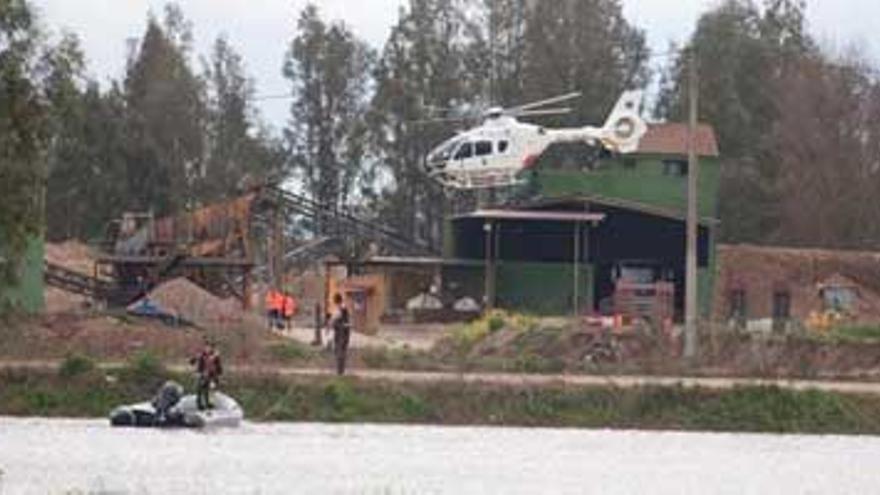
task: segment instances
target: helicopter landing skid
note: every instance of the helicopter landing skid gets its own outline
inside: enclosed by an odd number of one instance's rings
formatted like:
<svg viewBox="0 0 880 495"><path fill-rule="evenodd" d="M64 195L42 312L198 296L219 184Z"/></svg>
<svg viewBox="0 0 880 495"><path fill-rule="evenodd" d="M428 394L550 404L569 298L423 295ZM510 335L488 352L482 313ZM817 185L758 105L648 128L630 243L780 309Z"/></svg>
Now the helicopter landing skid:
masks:
<svg viewBox="0 0 880 495"><path fill-rule="evenodd" d="M525 180L519 177L519 170L505 170L499 171L482 171L476 172L472 171L449 174L448 173L436 175L434 178L443 185L446 189L470 190L503 188L516 186L524 184Z"/></svg>

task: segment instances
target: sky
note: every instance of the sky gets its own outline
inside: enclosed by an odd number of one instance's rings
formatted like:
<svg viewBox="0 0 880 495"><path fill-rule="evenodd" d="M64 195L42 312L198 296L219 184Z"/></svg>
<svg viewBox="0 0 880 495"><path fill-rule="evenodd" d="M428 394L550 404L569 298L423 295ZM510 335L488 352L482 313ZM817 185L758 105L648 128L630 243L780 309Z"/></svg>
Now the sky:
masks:
<svg viewBox="0 0 880 495"><path fill-rule="evenodd" d="M255 80L257 95L272 95L286 92L287 85L281 74L281 64L288 42L293 36L297 15L308 0L177 0L187 18L193 22L196 54L208 55L211 44L218 35L225 34L245 60L248 72ZM39 10L45 26L57 35L60 29L72 31L80 37L88 62L89 75L102 82L123 78L126 53L126 40L143 35L148 11L161 15L166 0L32 0ZM840 52L854 45L874 60L880 62L880 4L877 0L808 0L808 20L811 30L825 47ZM650 45L655 52L665 52L670 41L683 42L690 35L700 14L719 2L716 0L622 0L625 18L646 31ZM361 37L377 48L381 47L405 0L316 0L324 18L343 20ZM273 100L258 103L262 117L276 129L284 126L288 112L285 101Z"/></svg>

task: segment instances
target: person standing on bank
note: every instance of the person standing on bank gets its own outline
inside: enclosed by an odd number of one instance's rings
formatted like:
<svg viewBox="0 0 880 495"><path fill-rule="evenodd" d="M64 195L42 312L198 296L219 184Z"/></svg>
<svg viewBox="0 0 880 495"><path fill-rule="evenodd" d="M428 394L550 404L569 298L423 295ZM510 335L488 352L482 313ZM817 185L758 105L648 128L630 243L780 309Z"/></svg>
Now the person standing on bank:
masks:
<svg viewBox="0 0 880 495"><path fill-rule="evenodd" d="M344 375L351 330L349 309L345 306L342 295L338 293L334 295L333 300L335 307L328 321L328 326L333 332L333 349L336 360L337 375Z"/></svg>
<svg viewBox="0 0 880 495"><path fill-rule="evenodd" d="M210 390L212 386L219 386L219 378L223 371L220 355L212 341L206 341L204 348L198 356L191 359L191 363L195 365L198 374L197 387L197 406L199 410L211 409L213 406L210 401Z"/></svg>

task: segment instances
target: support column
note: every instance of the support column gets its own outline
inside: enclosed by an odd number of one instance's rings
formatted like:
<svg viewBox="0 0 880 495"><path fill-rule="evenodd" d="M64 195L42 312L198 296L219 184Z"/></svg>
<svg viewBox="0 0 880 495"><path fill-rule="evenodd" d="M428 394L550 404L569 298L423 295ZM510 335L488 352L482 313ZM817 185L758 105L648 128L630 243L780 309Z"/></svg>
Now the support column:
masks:
<svg viewBox="0 0 880 495"><path fill-rule="evenodd" d="M484 294L485 298L485 305L487 310L491 310L495 308L496 290L496 271L495 260L493 254L493 237L494 223L488 219L484 225L485 239L485 264L484 268L485 290Z"/></svg>

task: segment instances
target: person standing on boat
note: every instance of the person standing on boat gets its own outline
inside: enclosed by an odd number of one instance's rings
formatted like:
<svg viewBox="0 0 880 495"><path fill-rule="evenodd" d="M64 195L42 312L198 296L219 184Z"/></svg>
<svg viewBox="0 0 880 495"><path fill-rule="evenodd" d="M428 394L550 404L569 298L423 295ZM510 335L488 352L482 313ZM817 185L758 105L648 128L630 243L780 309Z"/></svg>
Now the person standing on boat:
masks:
<svg viewBox="0 0 880 495"><path fill-rule="evenodd" d="M213 406L210 401L210 390L212 386L219 386L219 378L222 374L223 370L220 355L213 342L206 341L205 346L199 355L190 361L195 364L198 375L197 386L197 405L199 410L211 409Z"/></svg>

